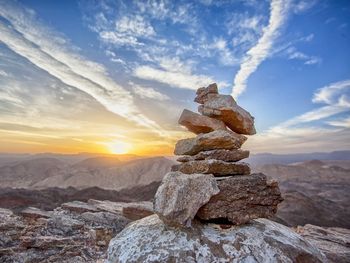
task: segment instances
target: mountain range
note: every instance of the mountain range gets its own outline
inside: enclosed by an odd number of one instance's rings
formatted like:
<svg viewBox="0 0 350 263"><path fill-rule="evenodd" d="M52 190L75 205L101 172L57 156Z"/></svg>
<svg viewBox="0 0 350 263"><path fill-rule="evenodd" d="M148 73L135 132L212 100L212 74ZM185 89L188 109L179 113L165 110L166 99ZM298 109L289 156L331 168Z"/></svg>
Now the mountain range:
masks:
<svg viewBox="0 0 350 263"><path fill-rule="evenodd" d="M95 199L117 201L132 201L151 200L154 195L161 180L175 162L174 157L143 157L131 155L102 155L84 154L70 155L50 154L28 155L3 155L0 158L0 207L19 209L29 206L51 209L66 201ZM264 154L252 155L248 160L252 167L253 172L262 172L278 182L284 199L279 208L276 220L290 226L304 225L310 223L315 225L350 228L349 218L350 214L348 207L350 200L350 151L294 155L284 155ZM319 157L318 161L312 158Z"/></svg>

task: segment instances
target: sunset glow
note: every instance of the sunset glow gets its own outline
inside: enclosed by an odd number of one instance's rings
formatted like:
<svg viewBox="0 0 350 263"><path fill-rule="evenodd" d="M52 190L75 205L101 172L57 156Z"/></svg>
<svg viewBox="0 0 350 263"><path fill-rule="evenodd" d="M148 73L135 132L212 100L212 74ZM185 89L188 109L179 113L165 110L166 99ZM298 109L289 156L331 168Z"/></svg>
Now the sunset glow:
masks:
<svg viewBox="0 0 350 263"><path fill-rule="evenodd" d="M113 142L108 145L108 149L110 150L110 153L117 154L124 154L129 153L132 147L130 143L120 141L117 141Z"/></svg>
<svg viewBox="0 0 350 263"><path fill-rule="evenodd" d="M152 155L165 155L172 154L175 141L193 136L177 123L183 109L197 111L197 106L193 101L196 89L217 82L221 94L233 94L239 105L254 115L257 133L244 144L253 153L263 152L286 153L345 150L350 148L350 40L348 36L350 21L350 8L342 8L338 1L329 1L329 5L318 5L316 1L179 1L92 1L88 4L79 4L75 1L16 1L0 0L0 152L22 153L47 152L73 153L82 152Z"/></svg>

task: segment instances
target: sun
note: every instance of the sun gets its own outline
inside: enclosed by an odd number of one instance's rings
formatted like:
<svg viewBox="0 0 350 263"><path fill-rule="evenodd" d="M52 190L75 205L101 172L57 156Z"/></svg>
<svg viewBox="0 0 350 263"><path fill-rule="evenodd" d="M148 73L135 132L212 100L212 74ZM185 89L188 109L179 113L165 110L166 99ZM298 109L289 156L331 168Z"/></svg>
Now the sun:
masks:
<svg viewBox="0 0 350 263"><path fill-rule="evenodd" d="M110 143L109 142L108 147L109 151L114 154L125 154L129 152L131 148L131 144L130 144L126 142L118 141L114 141Z"/></svg>

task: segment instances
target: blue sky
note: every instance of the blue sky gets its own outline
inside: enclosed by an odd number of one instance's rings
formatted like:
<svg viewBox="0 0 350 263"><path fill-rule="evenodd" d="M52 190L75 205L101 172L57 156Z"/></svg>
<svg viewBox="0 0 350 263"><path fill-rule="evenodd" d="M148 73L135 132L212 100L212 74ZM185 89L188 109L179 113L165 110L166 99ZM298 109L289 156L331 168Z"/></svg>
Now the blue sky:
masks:
<svg viewBox="0 0 350 263"><path fill-rule="evenodd" d="M229 1L2 1L0 7L0 132L4 151L88 151L118 141L127 141L136 152L148 148L147 154L168 152L177 139L190 136L176 123L183 108L195 110L197 106L193 101L195 89L217 81L222 94L230 94L255 117L258 134L249 138L245 146L255 152L306 152L350 149L350 1L311 0Z"/></svg>

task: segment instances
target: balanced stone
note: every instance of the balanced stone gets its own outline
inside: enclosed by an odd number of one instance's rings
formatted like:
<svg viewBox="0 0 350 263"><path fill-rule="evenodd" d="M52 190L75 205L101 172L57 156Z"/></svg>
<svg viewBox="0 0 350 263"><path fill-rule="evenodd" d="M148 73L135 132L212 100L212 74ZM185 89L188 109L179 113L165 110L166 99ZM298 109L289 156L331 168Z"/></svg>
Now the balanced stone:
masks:
<svg viewBox="0 0 350 263"><path fill-rule="evenodd" d="M268 182L264 174L253 174L250 176L238 176L230 177L217 181L220 190L219 194L213 196L207 204L201 207L197 214L200 219L212 221L226 219L234 224L239 225L246 223L251 219L260 218L267 218L271 217L276 213L278 204L283 200L277 182L273 181Z"/></svg>
<svg viewBox="0 0 350 263"><path fill-rule="evenodd" d="M158 189L154 201L154 211L163 221L169 225L178 226L190 226L192 220L195 216L199 208L208 202L212 196L219 192L215 178L209 174L193 174L189 175L178 172L169 172L164 177L161 184Z"/></svg>
<svg viewBox="0 0 350 263"><path fill-rule="evenodd" d="M178 162L185 162L197 160L206 160L213 159L220 160L228 162L235 162L249 157L249 151L245 150L238 149L232 150L224 150L218 149L220 150L203 151L193 156L182 156L177 159Z"/></svg>
<svg viewBox="0 0 350 263"><path fill-rule="evenodd" d="M254 118L245 110L238 105L232 97L228 95L214 94L208 94L206 100L203 105L200 105L198 109L200 113L204 115L222 120L231 130L241 134L254 135L256 132L254 125Z"/></svg>
<svg viewBox="0 0 350 263"><path fill-rule="evenodd" d="M185 109L182 113L178 122L180 125L184 126L190 131L196 134L205 133L207 133L216 130L226 130L226 126L224 122L220 120L201 115L192 111Z"/></svg>
<svg viewBox="0 0 350 263"><path fill-rule="evenodd" d="M209 160L191 161L183 163L182 164L173 166L171 170L179 171L186 174L200 173L207 174L212 174L215 176L220 176L243 175L250 175L250 168L248 164L244 163L238 163L226 162L218 160L211 159Z"/></svg>
<svg viewBox="0 0 350 263"><path fill-rule="evenodd" d="M214 84L211 84L206 88L203 87L198 89L196 93L197 96L195 97L194 101L198 103L203 104L207 99L208 94L218 94L218 89L216 83L212 83Z"/></svg>
<svg viewBox="0 0 350 263"><path fill-rule="evenodd" d="M174 150L175 155L194 155L202 151L212 150L217 149L229 149L227 150L239 149L244 142L248 139L244 136L231 131L225 130L218 130L209 133L203 134L199 134L197 137L179 140L175 146L175 152Z"/></svg>

